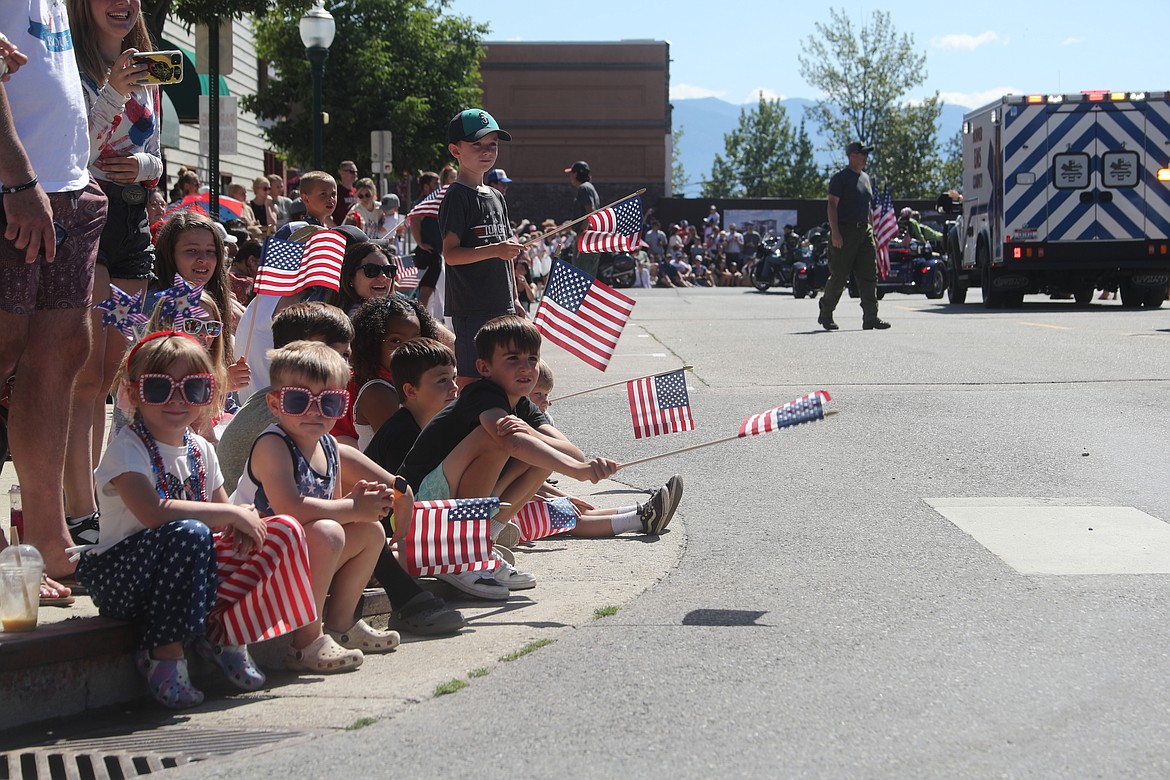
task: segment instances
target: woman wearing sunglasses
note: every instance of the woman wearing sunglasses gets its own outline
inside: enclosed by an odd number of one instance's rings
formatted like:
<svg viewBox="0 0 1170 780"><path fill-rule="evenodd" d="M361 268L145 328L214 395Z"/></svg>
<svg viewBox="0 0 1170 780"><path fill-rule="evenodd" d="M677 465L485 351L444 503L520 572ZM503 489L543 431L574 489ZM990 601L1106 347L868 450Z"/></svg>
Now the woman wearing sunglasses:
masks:
<svg viewBox="0 0 1170 780"><path fill-rule="evenodd" d="M371 242L349 243L344 257L338 291L329 293L325 301L336 306L352 316L364 301L396 293L397 266L380 246Z"/></svg>
<svg viewBox="0 0 1170 780"><path fill-rule="evenodd" d="M95 474L103 511L100 521L100 542L83 548L76 572L104 616L145 624L135 663L157 701L172 709L199 705L205 696L191 684L183 645L190 640L242 690L262 688L266 677L249 656L246 645L285 634L314 623L316 617L305 534L300 524L290 517L262 518L255 507L230 504L214 449L191 428L213 408L217 384L210 356L193 336L169 330L148 335L130 353L120 372L129 390L134 419L113 438Z"/></svg>

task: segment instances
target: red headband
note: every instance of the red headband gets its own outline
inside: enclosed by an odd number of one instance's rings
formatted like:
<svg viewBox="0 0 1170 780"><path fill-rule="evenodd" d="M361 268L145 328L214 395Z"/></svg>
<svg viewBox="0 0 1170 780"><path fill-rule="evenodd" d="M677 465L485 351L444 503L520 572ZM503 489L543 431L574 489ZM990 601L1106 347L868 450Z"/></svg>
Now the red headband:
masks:
<svg viewBox="0 0 1170 780"><path fill-rule="evenodd" d="M136 353L140 347L149 342L160 338L171 337L181 337L186 338L196 343L202 348L202 344L193 336L185 333L171 330L153 332L141 339L131 350L127 359L127 371L132 362Z"/></svg>

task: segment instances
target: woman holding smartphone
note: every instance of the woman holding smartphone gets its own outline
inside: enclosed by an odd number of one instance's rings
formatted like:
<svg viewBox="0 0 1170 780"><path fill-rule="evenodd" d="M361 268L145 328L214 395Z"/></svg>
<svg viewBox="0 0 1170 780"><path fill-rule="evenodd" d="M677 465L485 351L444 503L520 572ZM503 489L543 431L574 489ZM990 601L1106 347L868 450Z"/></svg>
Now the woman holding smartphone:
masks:
<svg viewBox="0 0 1170 780"><path fill-rule="evenodd" d="M87 106L91 150L89 170L109 199L107 222L100 239L91 304L109 299L111 282L130 295L146 290L154 260L147 214L147 196L162 174L160 143L160 89L150 82L147 64L135 61L134 55L154 48L141 14L141 0L67 0L73 40ZM98 522L92 471L100 456L105 424L105 400L116 369L129 345L117 330L101 328L101 310L92 317L90 354L73 390L64 484L67 520L76 543L96 543Z"/></svg>

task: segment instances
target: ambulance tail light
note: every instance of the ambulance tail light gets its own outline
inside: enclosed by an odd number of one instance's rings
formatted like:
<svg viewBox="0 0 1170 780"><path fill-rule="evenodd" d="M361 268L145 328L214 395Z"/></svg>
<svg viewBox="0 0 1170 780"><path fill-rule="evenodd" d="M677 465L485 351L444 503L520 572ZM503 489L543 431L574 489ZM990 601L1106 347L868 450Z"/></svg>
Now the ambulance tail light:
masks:
<svg viewBox="0 0 1170 780"><path fill-rule="evenodd" d="M1160 168L1157 172L1156 176L1158 181L1165 182L1170 182L1170 168Z"/></svg>

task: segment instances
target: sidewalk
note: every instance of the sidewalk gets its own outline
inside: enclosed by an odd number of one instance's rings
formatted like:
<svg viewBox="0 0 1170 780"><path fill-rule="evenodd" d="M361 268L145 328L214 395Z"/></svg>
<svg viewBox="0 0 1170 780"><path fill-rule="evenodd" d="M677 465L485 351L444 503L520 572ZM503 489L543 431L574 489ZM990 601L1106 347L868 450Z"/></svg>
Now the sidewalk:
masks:
<svg viewBox="0 0 1170 780"><path fill-rule="evenodd" d="M434 696L436 687L456 679L474 685L470 672L482 677L503 662L500 658L542 640L555 640L596 619L595 610L620 607L659 581L676 563L685 547L685 504L661 538L633 534L598 540L553 537L516 550L517 566L538 576L536 589L516 592L508 602L488 602L465 598L444 584L425 580L426 586L462 610L470 626L454 638L423 639L404 634L402 646L389 655L369 655L359 671L335 676L295 675L282 670L287 639L263 643L253 652L270 677L265 690L240 694L201 658L193 669L209 700L201 707L181 712L185 728L266 729L317 733L350 727L393 716L412 704ZM41 609L41 652L60 653L66 659L18 671L4 670L4 658L12 658L13 642L0 632L0 729L122 702L149 699L143 680L133 671L130 653L134 635L127 626L100 619L73 622L72 618L96 615L91 600L82 596L74 607ZM611 480L592 486L561 477L559 486L600 506L626 504L645 499L646 492ZM134 714L155 727L176 722L173 713L148 702ZM368 621L385 626L385 601L380 591L367 591L367 613L383 612ZM7 488L14 476L9 463L0 479L0 524L7 528ZM86 638L77 633L82 624L95 631ZM93 724L109 728L110 720L105 716ZM28 745L41 737L30 729Z"/></svg>

